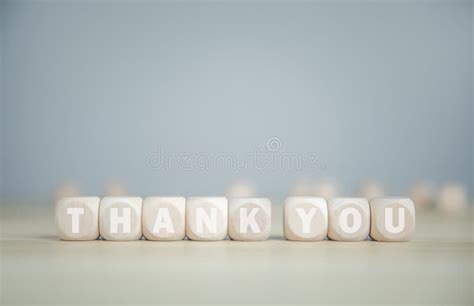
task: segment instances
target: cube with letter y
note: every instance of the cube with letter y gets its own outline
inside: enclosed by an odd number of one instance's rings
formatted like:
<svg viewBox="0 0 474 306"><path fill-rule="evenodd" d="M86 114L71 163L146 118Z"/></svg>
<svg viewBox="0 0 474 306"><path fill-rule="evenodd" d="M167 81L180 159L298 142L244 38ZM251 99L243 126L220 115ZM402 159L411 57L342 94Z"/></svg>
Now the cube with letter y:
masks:
<svg viewBox="0 0 474 306"><path fill-rule="evenodd" d="M97 197L67 197L59 200L55 209L55 222L59 237L63 240L94 240L98 238L99 234L99 223L98 225L99 207L100 199Z"/></svg>
<svg viewBox="0 0 474 306"><path fill-rule="evenodd" d="M228 200L224 197L191 197L187 199L186 206L186 214L185 218L186 228L186 235L189 239L193 240L208 241L223 240L227 237L228 223L227 217L228 213Z"/></svg>
<svg viewBox="0 0 474 306"><path fill-rule="evenodd" d="M106 240L125 241L134 240L139 240L142 235L141 215L142 211L142 198L138 197L104 197L100 203L99 222L100 236Z"/></svg>
<svg viewBox="0 0 474 306"><path fill-rule="evenodd" d="M285 200L284 211L284 235L287 240L300 241L318 241L323 240L327 236L328 220L328 214L327 203L325 199L320 197L314 197L299 196L295 197L289 197Z"/></svg>
<svg viewBox="0 0 474 306"><path fill-rule="evenodd" d="M186 200L182 197L146 197L143 203L142 226L143 234L147 240L152 240L165 241L182 240L185 236L185 206Z"/></svg>
<svg viewBox="0 0 474 306"><path fill-rule="evenodd" d="M370 204L371 214L371 228L370 235L374 240L381 241L407 241L411 239L415 230L415 209L413 201L408 198L376 198L371 200Z"/></svg>
<svg viewBox="0 0 474 306"><path fill-rule="evenodd" d="M271 203L269 199L265 198L234 198L229 201L229 237L234 240L249 241L256 241L265 240L270 237L271 229Z"/></svg>

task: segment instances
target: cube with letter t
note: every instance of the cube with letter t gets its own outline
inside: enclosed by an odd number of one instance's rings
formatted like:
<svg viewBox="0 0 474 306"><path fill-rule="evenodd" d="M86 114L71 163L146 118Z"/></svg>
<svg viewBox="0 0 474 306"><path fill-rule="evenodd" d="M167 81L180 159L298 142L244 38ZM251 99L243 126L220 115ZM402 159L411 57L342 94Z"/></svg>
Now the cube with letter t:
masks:
<svg viewBox="0 0 474 306"><path fill-rule="evenodd" d="M94 240L98 238L99 234L98 220L100 199L97 197L65 197L58 201L55 210L55 221L59 237L63 240Z"/></svg>

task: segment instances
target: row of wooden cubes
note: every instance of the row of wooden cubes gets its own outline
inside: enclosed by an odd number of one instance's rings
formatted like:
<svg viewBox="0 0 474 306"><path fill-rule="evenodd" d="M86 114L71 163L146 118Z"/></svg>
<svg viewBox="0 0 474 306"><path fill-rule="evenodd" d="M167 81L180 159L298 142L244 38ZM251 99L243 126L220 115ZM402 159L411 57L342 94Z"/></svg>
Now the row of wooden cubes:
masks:
<svg viewBox="0 0 474 306"><path fill-rule="evenodd" d="M224 197L150 197L143 199L139 197L68 197L60 200L56 206L55 219L59 237L64 240L95 240L100 236L106 240L125 241L141 239L142 235L149 240L164 241L188 239L206 241L222 240L229 236L232 240L249 241L259 241L269 239L271 230L271 201L266 198L234 198L229 200ZM364 198L336 198L327 200L319 197L289 197L285 200L284 211L284 235L287 240L302 241L318 241L327 238L338 241L359 241L366 240L368 236L377 241L407 241L412 238L415 228L415 210L413 202L408 198L377 198L370 201Z"/></svg>

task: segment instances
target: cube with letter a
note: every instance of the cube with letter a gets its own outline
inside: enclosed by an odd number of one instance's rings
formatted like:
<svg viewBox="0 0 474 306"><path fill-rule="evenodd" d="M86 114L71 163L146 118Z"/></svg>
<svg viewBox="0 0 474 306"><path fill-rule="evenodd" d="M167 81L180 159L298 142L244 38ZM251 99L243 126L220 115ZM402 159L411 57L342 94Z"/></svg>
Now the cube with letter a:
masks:
<svg viewBox="0 0 474 306"><path fill-rule="evenodd" d="M182 197L146 197L143 203L142 214L142 228L144 237L149 240L165 241L182 240L185 236L185 206L186 200Z"/></svg>

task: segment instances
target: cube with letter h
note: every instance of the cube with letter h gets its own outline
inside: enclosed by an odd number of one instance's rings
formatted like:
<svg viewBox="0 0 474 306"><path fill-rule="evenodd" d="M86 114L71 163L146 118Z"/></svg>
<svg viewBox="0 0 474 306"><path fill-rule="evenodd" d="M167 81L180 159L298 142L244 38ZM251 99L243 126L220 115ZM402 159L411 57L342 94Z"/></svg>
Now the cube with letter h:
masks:
<svg viewBox="0 0 474 306"><path fill-rule="evenodd" d="M407 241L411 239L415 230L415 209L413 201L408 198L376 198L370 201L371 219L371 226L370 235L372 239L379 241Z"/></svg>
<svg viewBox="0 0 474 306"><path fill-rule="evenodd" d="M182 197L148 197L143 201L142 226L143 234L147 240L152 240L163 241L182 240L185 236L185 212L186 200Z"/></svg>
<svg viewBox="0 0 474 306"><path fill-rule="evenodd" d="M319 241L325 239L327 235L328 221L328 214L327 203L325 199L320 197L311 197L300 196L296 197L288 197L285 202L284 209L284 235L287 240L300 241Z"/></svg>
<svg viewBox="0 0 474 306"><path fill-rule="evenodd" d="M269 199L265 198L235 198L230 200L229 205L229 237L234 240L249 241L257 241L269 239L271 232L271 203Z"/></svg>
<svg viewBox="0 0 474 306"><path fill-rule="evenodd" d="M142 198L138 197L104 197L100 203L99 222L99 228L101 237L106 240L124 241L133 240L139 240L142 235L142 226L141 222L142 206Z"/></svg>
<svg viewBox="0 0 474 306"><path fill-rule="evenodd" d="M56 204L55 213L55 222L59 237L64 240L94 240L98 238L99 234L98 220L100 199L97 197L67 197L62 199Z"/></svg>
<svg viewBox="0 0 474 306"><path fill-rule="evenodd" d="M227 217L228 211L228 200L224 197L191 197L187 199L186 206L186 214L185 218L186 228L186 235L189 239L193 240L208 241L223 240L227 237L228 223Z"/></svg>

